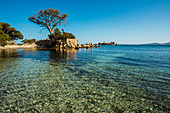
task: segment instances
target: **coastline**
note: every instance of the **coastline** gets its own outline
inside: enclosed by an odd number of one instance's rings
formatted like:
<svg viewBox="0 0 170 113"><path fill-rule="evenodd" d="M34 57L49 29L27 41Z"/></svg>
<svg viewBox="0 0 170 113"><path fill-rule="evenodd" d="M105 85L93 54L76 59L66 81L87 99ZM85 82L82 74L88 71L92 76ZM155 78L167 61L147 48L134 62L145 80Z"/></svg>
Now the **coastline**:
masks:
<svg viewBox="0 0 170 113"><path fill-rule="evenodd" d="M62 49L60 48L67 49L72 49L70 48L74 49L72 48L76 49L83 48L88 48L86 49L91 48L100 47L102 46L91 44L93 43L89 43L85 44L79 44L72 46L68 47L64 46L63 48L63 46L59 47L60 46L56 47L47 47L40 45L42 46L34 44L30 44L16 45L7 45L4 47L0 46L0 49L13 49L28 48L32 48L47 49Z"/></svg>
<svg viewBox="0 0 170 113"><path fill-rule="evenodd" d="M1 47L0 45L0 49L14 49L27 48L35 48L39 47L35 44L28 44L26 45L8 45L4 47Z"/></svg>

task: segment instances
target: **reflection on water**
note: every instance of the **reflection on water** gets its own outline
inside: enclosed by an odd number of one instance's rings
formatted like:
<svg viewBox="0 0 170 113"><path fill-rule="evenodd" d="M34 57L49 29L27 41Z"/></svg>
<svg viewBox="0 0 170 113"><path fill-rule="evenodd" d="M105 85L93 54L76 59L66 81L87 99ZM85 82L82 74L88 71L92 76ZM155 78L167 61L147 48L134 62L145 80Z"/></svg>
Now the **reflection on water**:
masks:
<svg viewBox="0 0 170 113"><path fill-rule="evenodd" d="M15 49L0 49L0 57L3 58L17 57L17 50Z"/></svg>
<svg viewBox="0 0 170 113"><path fill-rule="evenodd" d="M78 51L74 49L59 49L61 50L57 49L45 49L47 50L39 49L41 50L34 48L28 48L26 49L1 49L0 52L0 57L2 60L0 61L4 60L1 58L24 58L22 57L27 58L31 58L39 60L42 59L53 61L55 61L63 59L77 59L77 53Z"/></svg>
<svg viewBox="0 0 170 113"><path fill-rule="evenodd" d="M135 51L140 47L112 46L104 46L103 48L85 49L76 50L74 49L62 50L48 49L50 50L27 49L12 49L0 50L0 112L44 112L42 113L51 112L115 112L119 113L124 112L169 112L170 77L169 79L170 72L167 68L168 62L168 58L165 63L160 64L159 62L155 63L155 66L160 66L158 69L150 66L151 62L144 62L146 65L128 65L134 63L142 64L144 60L148 60L148 52L147 50L147 55L143 47L140 52ZM164 56L168 56L169 48L164 48L167 52L164 49ZM149 54L154 61L157 61L158 56ZM147 59L139 59L143 54ZM154 50L160 53L163 49ZM150 51L151 54L155 48L154 47ZM162 67L162 65L166 65L166 67ZM162 58L161 54L159 58Z"/></svg>
<svg viewBox="0 0 170 113"><path fill-rule="evenodd" d="M66 49L68 50L64 49L59 49L61 50L50 50L50 53L49 54L50 60L54 60L65 59L77 59L77 53L78 51L74 49Z"/></svg>

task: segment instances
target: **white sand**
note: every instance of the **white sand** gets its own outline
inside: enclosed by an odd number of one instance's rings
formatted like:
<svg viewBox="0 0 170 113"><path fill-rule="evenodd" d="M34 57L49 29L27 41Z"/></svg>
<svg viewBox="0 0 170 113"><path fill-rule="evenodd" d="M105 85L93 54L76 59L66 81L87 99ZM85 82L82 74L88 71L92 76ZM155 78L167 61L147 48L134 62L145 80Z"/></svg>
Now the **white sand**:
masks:
<svg viewBox="0 0 170 113"><path fill-rule="evenodd" d="M11 49L24 48L34 48L38 46L35 44L24 44L22 45L8 45L4 47L0 46L0 49L6 49L13 48Z"/></svg>

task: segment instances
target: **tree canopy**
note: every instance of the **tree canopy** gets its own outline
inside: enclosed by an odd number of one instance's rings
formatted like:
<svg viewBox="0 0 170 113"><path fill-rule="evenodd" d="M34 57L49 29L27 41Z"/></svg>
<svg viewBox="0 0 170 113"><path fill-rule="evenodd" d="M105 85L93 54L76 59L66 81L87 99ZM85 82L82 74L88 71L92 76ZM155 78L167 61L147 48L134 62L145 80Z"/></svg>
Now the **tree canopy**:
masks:
<svg viewBox="0 0 170 113"><path fill-rule="evenodd" d="M76 38L72 33L68 33L63 30L65 29L62 29L63 33L63 37L66 39L75 39Z"/></svg>
<svg viewBox="0 0 170 113"><path fill-rule="evenodd" d="M5 46L7 43L7 41L21 39L23 39L23 36L21 32L16 30L13 26L12 28L11 25L7 23L1 22L0 23L0 44L1 46Z"/></svg>
<svg viewBox="0 0 170 113"><path fill-rule="evenodd" d="M7 23L0 22L0 30L4 32L5 34L10 35L8 36L12 39L11 40L23 39L23 36L21 32L16 30L13 26L12 28L11 25Z"/></svg>
<svg viewBox="0 0 170 113"><path fill-rule="evenodd" d="M46 29L51 33L48 36L50 40L50 41L54 43L54 46L56 46L56 44L60 44L60 42L62 42L66 43L66 39L75 39L75 36L74 35L70 33L64 32L64 31L63 29L61 34L60 30L56 27L68 22L66 20L68 16L67 14L63 14L58 10L53 9L49 8L51 9L41 10L33 15L34 16L29 17L28 20L40 26L40 27L44 27L44 29ZM44 43L43 40L42 42ZM39 44L38 42L37 44Z"/></svg>
<svg viewBox="0 0 170 113"><path fill-rule="evenodd" d="M6 42L10 40L10 39L9 35L5 34L0 28L0 46L4 46L8 43Z"/></svg>
<svg viewBox="0 0 170 113"><path fill-rule="evenodd" d="M63 25L61 24L66 23L66 18L69 16L66 14L61 14L59 10L52 9L50 8L51 9L41 10L33 15L34 16L32 16L27 19L34 23L38 25L40 25L40 27L44 27L47 28L51 35L53 33L55 28L57 27L55 26Z"/></svg>

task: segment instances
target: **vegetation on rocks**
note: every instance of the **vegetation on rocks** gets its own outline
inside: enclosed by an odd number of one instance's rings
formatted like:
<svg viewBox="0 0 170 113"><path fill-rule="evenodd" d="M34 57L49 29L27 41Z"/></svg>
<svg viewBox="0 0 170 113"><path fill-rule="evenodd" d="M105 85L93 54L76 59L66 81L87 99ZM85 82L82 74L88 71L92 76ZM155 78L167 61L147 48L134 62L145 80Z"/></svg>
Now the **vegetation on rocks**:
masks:
<svg viewBox="0 0 170 113"><path fill-rule="evenodd" d="M45 28L41 30L47 29L48 30L50 34L49 33L48 38L52 41L42 40L37 42L36 44L42 45L40 44L42 41L43 45L48 42L49 43L53 45L46 45L50 47L53 46L60 45L62 42L62 44L66 44L66 40L69 39L75 39L75 37L72 33L68 33L63 30L65 29L62 29L62 34L61 31L56 27L59 26L60 26L64 24L65 23L69 23L66 20L68 16L67 14L63 14L58 10L53 9L49 8L51 9L42 10L37 13L36 13L32 16L28 18L28 20L38 25L41 25L39 26Z"/></svg>
<svg viewBox="0 0 170 113"><path fill-rule="evenodd" d="M25 40L21 41L22 42L25 44L29 44L36 43L36 39L23 39Z"/></svg>
<svg viewBox="0 0 170 113"><path fill-rule="evenodd" d="M54 41L60 41L61 43L61 41L65 43L66 41L66 39L75 39L75 37L72 33L68 33L63 30L65 29L62 29L62 34L58 28L57 27L54 31L54 33L53 33L49 35L48 34L49 39L53 40Z"/></svg>

